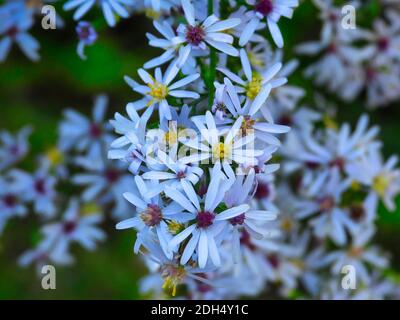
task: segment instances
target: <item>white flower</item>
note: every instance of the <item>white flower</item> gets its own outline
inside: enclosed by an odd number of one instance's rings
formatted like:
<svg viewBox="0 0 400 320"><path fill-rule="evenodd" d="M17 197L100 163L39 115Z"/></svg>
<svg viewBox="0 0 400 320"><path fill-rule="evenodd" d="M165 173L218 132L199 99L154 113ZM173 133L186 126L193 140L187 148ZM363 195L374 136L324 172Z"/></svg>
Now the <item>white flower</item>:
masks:
<svg viewBox="0 0 400 320"><path fill-rule="evenodd" d="M166 119L171 120L172 118L170 106L167 100L169 96L182 99L187 98L195 99L199 98L199 94L192 91L182 90L180 88L185 86L199 78L200 75L196 73L188 76L174 83L171 83L177 75L179 71L176 61L169 66L169 67L163 76L160 68L155 69L155 76L153 77L146 71L142 69L138 69L139 76L146 85L141 85L130 78L126 76L125 79L127 83L131 86L133 90L143 95L144 98L131 104L135 110L140 110L146 107L151 107L155 106L158 107L160 121Z"/></svg>
<svg viewBox="0 0 400 320"><path fill-rule="evenodd" d="M70 252L70 247L71 243L76 242L88 250L93 250L97 247L97 242L105 240L105 233L96 226L102 221L102 217L99 213L94 212L86 216L82 216L80 210L78 199L72 199L61 221L45 225L41 230L44 237L35 250L26 252L20 259L20 264L27 265L33 262L40 262L40 260L48 260L53 263L62 264L69 264L73 262L73 258Z"/></svg>
<svg viewBox="0 0 400 320"><path fill-rule="evenodd" d="M337 245L345 245L347 242L346 230L353 232L356 230L356 225L350 218L347 213L340 206L341 197L343 192L349 188L351 182L349 178L341 182L338 169L334 167L327 181L326 174L321 174L308 188L306 192L307 198L303 200L299 200L296 205L297 209L296 216L300 219L316 216L311 219L309 223L312 228L315 235L320 238L324 238L328 237L334 241Z"/></svg>
<svg viewBox="0 0 400 320"><path fill-rule="evenodd" d="M221 164L226 174L231 178L236 176L231 166L235 164L251 164L255 162L255 157L261 155L263 151L253 149L249 144L253 144L255 137L252 133L245 136L240 136L241 126L243 122L243 117L239 117L227 132L217 128L215 121L210 111L207 111L204 119L196 118L192 118L197 127L200 132L201 138L190 139L182 142L189 147L199 151L199 153L192 154L188 156L181 158L181 161L185 163L195 163L209 159L216 165ZM222 136L223 142L219 141Z"/></svg>
<svg viewBox="0 0 400 320"><path fill-rule="evenodd" d="M184 193L168 186L165 191L166 195L181 205L192 218L194 223L189 225L182 231L177 234L169 243L169 248L176 251L178 246L186 239L190 236L189 242L184 247L180 263L184 265L190 260L196 250L199 268L204 268L209 260L216 266L220 265L221 261L218 247L216 243L216 237L227 227L226 221L250 210L249 206L245 204L227 209L219 213L214 212L220 203L230 182L223 179L223 175L220 170L220 166L216 165L212 171L211 178L206 195L202 198L199 197L193 187L188 183L182 183Z"/></svg>
<svg viewBox="0 0 400 320"><path fill-rule="evenodd" d="M387 208L391 211L395 211L395 198L400 192L400 170L395 168L397 164L398 160L397 156L391 156L385 163L383 160L379 150L375 148L369 148L368 153L363 156L360 161L349 165L346 169L350 177L351 177L356 181L371 188L370 193L371 200L375 207L376 207L379 198L381 198Z"/></svg>
<svg viewBox="0 0 400 320"><path fill-rule="evenodd" d="M27 32L33 26L33 10L27 9L24 2L16 2L12 3L10 2L0 7L0 62L4 62L11 48L13 42L16 42L20 48L28 58L34 61L38 61L40 58L38 52L37 52L40 47L39 42Z"/></svg>
<svg viewBox="0 0 400 320"><path fill-rule="evenodd" d="M109 26L114 27L116 24L116 20L115 15L119 16L123 18L129 18L129 13L127 8L132 7L136 2L132 0L69 0L64 4L63 9L67 11L77 8L73 16L75 20L79 20L96 4L100 6L103 12L103 14Z"/></svg>
<svg viewBox="0 0 400 320"><path fill-rule="evenodd" d="M86 187L82 194L82 199L85 201L93 201L97 200L103 203L110 203L114 204L112 211L114 217L120 219L125 217L129 214L128 207L122 196L123 193L130 189L133 181L133 177L125 173L126 167L123 163L111 163L108 161L104 161L101 159L95 159L88 157L78 157L76 160L77 164L84 168L85 171L74 175L71 179L74 184Z"/></svg>
<svg viewBox="0 0 400 320"><path fill-rule="evenodd" d="M57 181L55 177L49 174L49 164L47 161L43 161L37 171L32 175L29 174L21 170L14 170L10 172L10 176L14 181L16 190L21 194L21 198L27 201L32 201L34 205L34 211L48 218L53 216L56 212L56 208L55 204L56 196L55 186Z"/></svg>
<svg viewBox="0 0 400 320"><path fill-rule="evenodd" d="M239 76L229 70L225 68L216 68L221 72L238 85L237 90L238 93L245 93L247 99L252 101L257 99L259 93L269 85L271 90L282 85L286 83L287 79L285 78L281 78L273 79L278 73L282 67L282 63L277 63L273 65L260 74L252 71L250 63L247 55L244 49L240 49L240 56L243 72L245 77L245 81Z"/></svg>
<svg viewBox="0 0 400 320"><path fill-rule="evenodd" d="M127 192L124 193L124 198L136 207L137 216L123 221L117 224L116 229L136 228L145 238L147 233L154 231L158 238L158 240L165 255L168 259L172 259L173 253L168 246L172 236L168 228L168 222L172 220L180 223L191 219L183 214L184 210L178 203L173 202L168 205L164 205L162 200L159 194L162 190L155 179L146 183L140 176L136 176L135 180L137 188L137 193ZM137 253L142 243L139 236L135 245L135 251Z"/></svg>
<svg viewBox="0 0 400 320"><path fill-rule="evenodd" d="M32 131L31 127L25 127L19 131L16 135L12 135L12 134L6 131L0 132L0 170L3 170L7 168L21 160L28 152L29 148L28 138Z"/></svg>
<svg viewBox="0 0 400 320"><path fill-rule="evenodd" d="M229 80L225 77L225 82L230 101L226 106L233 116L235 118L242 116L243 118L243 123L241 127L244 134L248 132L254 132L256 138L265 143L273 145L280 146L280 141L272 134L280 134L289 132L290 128L286 126L267 122L268 121L262 121L258 116L260 110L265 103L269 95L271 88L270 84L265 85L252 101L247 100L242 108L239 97L235 88ZM268 118L271 119L270 115Z"/></svg>
<svg viewBox="0 0 400 320"><path fill-rule="evenodd" d="M61 151L75 150L79 152L85 152L88 157L95 159L101 158L103 148L109 145L113 139L113 137L110 133L111 127L106 123L104 121L108 100L106 96L101 95L96 98L94 107L92 113L93 120L87 119L84 115L72 110L67 110L64 112L65 120L60 124L59 129L60 138L59 141L59 147Z"/></svg>
<svg viewBox="0 0 400 320"><path fill-rule="evenodd" d="M240 46L246 45L249 40L257 29L261 21L265 18L270 32L274 41L279 48L283 48L283 38L281 33L277 24L279 20L282 16L289 18L292 18L294 7L298 6L298 0L247 0L246 2L254 8L246 13L251 17L251 19L242 32L239 42Z"/></svg>
<svg viewBox="0 0 400 320"><path fill-rule="evenodd" d="M192 50L204 50L207 48L207 44L226 54L233 56L238 56L238 50L232 46L233 40L232 36L224 32L240 24L240 19L235 18L224 20L219 20L215 15L211 15L202 22L196 21L195 12L194 8L190 0L182 0L182 5L187 23L186 25L182 24L177 28L178 36L173 38L172 41L175 46L184 45L184 49L180 56L180 60L182 64L186 61L186 57L190 54Z"/></svg>

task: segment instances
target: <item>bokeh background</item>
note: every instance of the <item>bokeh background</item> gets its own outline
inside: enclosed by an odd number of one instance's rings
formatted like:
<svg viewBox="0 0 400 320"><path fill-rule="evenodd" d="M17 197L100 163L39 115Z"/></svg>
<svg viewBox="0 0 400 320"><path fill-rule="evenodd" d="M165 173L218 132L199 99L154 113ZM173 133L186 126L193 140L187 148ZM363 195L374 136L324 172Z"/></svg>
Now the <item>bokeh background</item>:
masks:
<svg viewBox="0 0 400 320"><path fill-rule="evenodd" d="M35 154L44 152L54 146L57 138L57 126L62 117L62 112L67 106L89 115L93 104L93 97L100 93L106 93L110 99L108 114L110 119L115 111L124 112L125 104L137 98L123 80L124 75L136 76L136 70L160 51L148 46L145 33L154 29L143 13L122 21L114 28L108 28L99 10L91 10L84 19L93 23L99 35L97 42L85 50L88 60L83 62L76 53L77 38L72 14L62 11L60 4L55 4L57 11L65 21L65 28L55 30L42 30L39 20L30 33L41 42L41 60L37 63L30 62L15 46L4 64L0 64L0 128L14 132L26 125L31 125L34 131L30 139L31 151L21 167L28 169L33 167ZM146 298L139 293L138 282L146 270L139 259L133 254L134 233L129 231L116 231L112 219L103 222L102 226L108 234L107 240L94 252L89 252L78 246L73 246L72 250L77 262L69 267L57 267L57 290L41 290L40 280L33 267L22 269L16 263L21 253L38 242L40 221L34 214L22 219L12 219L0 237L0 299L129 299ZM306 0L295 12L293 20L281 20L280 24L285 40L285 60L293 58L293 47L298 43L318 38L320 26L316 10L310 1ZM395 271L400 269L400 197L397 212L389 213L382 207L379 211L377 243L392 254L392 267L391 276L400 278ZM400 154L400 103L368 112L372 123L380 126L385 156ZM361 100L348 104L338 101L326 92L326 98L338 106L337 118L339 123L346 121L354 124L361 113L367 112ZM313 58L299 58L302 66L289 78L289 82L306 89L307 95L302 103L312 106L315 91L325 94L322 89L317 89L302 76L302 70ZM357 23L361 25L370 21L379 14L379 0L362 7L357 14Z"/></svg>

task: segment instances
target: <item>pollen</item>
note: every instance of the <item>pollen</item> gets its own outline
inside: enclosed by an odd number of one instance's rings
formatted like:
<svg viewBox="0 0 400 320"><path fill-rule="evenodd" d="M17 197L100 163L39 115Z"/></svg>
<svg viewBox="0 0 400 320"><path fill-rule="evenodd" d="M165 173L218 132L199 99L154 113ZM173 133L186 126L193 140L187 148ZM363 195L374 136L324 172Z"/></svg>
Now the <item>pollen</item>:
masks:
<svg viewBox="0 0 400 320"><path fill-rule="evenodd" d="M262 77L258 74L254 74L256 75L253 75L252 79L247 85L245 89L246 89L246 93L247 97L254 100L261 90L262 86Z"/></svg>
<svg viewBox="0 0 400 320"><path fill-rule="evenodd" d="M176 131L169 131L165 133L164 137L164 141L170 145L173 145L177 143L178 137L178 136Z"/></svg>
<svg viewBox="0 0 400 320"><path fill-rule="evenodd" d="M381 197L383 197L385 193L385 191L389 185L390 184L390 180L387 176L383 175L379 175L374 178L372 185L373 190Z"/></svg>
<svg viewBox="0 0 400 320"><path fill-rule="evenodd" d="M164 267L163 265L161 272L161 276L165 279L161 289L163 289L169 292L172 296L176 296L176 290L178 285L182 282L186 275L186 272L183 266L165 265Z"/></svg>
<svg viewBox="0 0 400 320"><path fill-rule="evenodd" d="M153 20L157 20L159 19L161 15L160 12L157 11L150 8L146 8L144 11L146 17L149 18Z"/></svg>
<svg viewBox="0 0 400 320"><path fill-rule="evenodd" d="M148 226L154 226L158 225L161 221L163 219L161 210L158 206L153 204L149 204L147 208L140 214L140 217L144 223Z"/></svg>
<svg viewBox="0 0 400 320"><path fill-rule="evenodd" d="M213 157L216 159L224 160L231 152L231 145L220 142L220 143L215 144L213 147Z"/></svg>
<svg viewBox="0 0 400 320"><path fill-rule="evenodd" d="M158 101L160 101L166 98L168 94L168 88L167 86L163 84L158 82L154 82L153 84L148 84L148 85L150 89L149 95L155 100Z"/></svg>
<svg viewBox="0 0 400 320"><path fill-rule="evenodd" d="M82 205L80 213L84 216L87 216L99 213L100 212L102 212L101 208L95 203L94 202L90 202Z"/></svg>
<svg viewBox="0 0 400 320"><path fill-rule="evenodd" d="M243 135L247 135L249 133L253 130L253 127L255 123L255 121L253 118L252 120L250 116L245 116L242 123L241 128Z"/></svg>
<svg viewBox="0 0 400 320"><path fill-rule="evenodd" d="M289 218L286 217L282 219L281 224L282 229L287 232L290 232L293 228L294 227L293 224L292 220Z"/></svg>
<svg viewBox="0 0 400 320"><path fill-rule="evenodd" d="M332 117L327 114L326 113L323 117L323 121L324 125L328 128L336 131L338 129L338 125L334 120Z"/></svg>
<svg viewBox="0 0 400 320"><path fill-rule="evenodd" d="M51 165L56 166L62 163L63 161L63 155L56 147L52 147L54 148L49 149L46 154L47 159L50 161Z"/></svg>
<svg viewBox="0 0 400 320"><path fill-rule="evenodd" d="M176 221L172 220L171 220L167 222L169 232L173 235L177 235L178 234L182 231L184 230L184 225L181 224Z"/></svg>

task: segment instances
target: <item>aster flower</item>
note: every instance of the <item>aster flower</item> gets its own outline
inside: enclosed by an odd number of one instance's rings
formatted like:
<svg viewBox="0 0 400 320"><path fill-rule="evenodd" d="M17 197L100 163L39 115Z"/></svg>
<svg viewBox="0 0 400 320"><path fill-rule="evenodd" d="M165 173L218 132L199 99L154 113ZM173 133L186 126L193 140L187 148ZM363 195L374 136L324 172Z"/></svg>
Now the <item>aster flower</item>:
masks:
<svg viewBox="0 0 400 320"><path fill-rule="evenodd" d="M157 240L147 234L148 235L137 235L141 238L140 242L145 249L150 253L145 255L150 261L156 270L161 276L161 283L163 280L162 288L170 292L172 296L176 296L177 286L186 282L187 279L194 279L210 286L213 286L212 282L202 277L204 271L212 271L212 268L203 269L195 268L189 265L183 266L175 259L172 260L166 257ZM160 280L158 276L156 280Z"/></svg>
<svg viewBox="0 0 400 320"><path fill-rule="evenodd" d="M106 96L101 95L95 98L95 103L92 114L93 119L89 120L83 115L73 110L67 110L64 112L65 120L59 125L59 133L60 137L59 142L59 147L61 151L75 150L79 152L85 152L87 156L94 159L102 156L103 147L109 145L113 139L112 135L109 133L111 128L104 120L108 100Z"/></svg>
<svg viewBox="0 0 400 320"><path fill-rule="evenodd" d="M244 163L249 164L254 163L255 157L262 154L261 150L250 149L255 146L250 146L253 142L255 138L253 134L248 134L243 137L239 135L243 121L243 117L239 117L232 126L226 133L216 128L216 124L211 112L207 111L204 119L194 118L192 119L200 132L201 137L181 142L189 147L199 152L179 159L185 163L194 163L211 159L212 163L221 165L230 179L236 175L231 167L235 164L240 164ZM223 136L223 143L219 140Z"/></svg>
<svg viewBox="0 0 400 320"><path fill-rule="evenodd" d="M96 226L102 221L102 216L98 213L94 212L86 216L82 216L80 210L78 199L72 199L68 207L65 212L61 221L45 225L41 230L44 238L41 241L36 249L26 252L20 259L21 265L27 265L33 262L37 262L41 260L47 260L53 263L62 264L69 264L74 262L69 250L71 243L76 242L83 246L86 250L93 250L97 247L97 242L105 240L105 233Z"/></svg>
<svg viewBox="0 0 400 320"><path fill-rule="evenodd" d="M165 167L165 171L157 170L150 170L142 174L142 178L146 180L153 180L160 181L160 184L165 188L166 186L173 187L177 189L182 189L182 185L183 181L195 185L203 174L203 170L201 168L194 165L188 165L183 163L179 159L175 160L168 155L160 149L157 153L157 160Z"/></svg>
<svg viewBox="0 0 400 320"><path fill-rule="evenodd" d="M33 61L38 61L40 57L39 58L38 50L40 46L37 40L30 35L27 31L33 26L33 11L26 8L24 3L20 2L11 3L11 2L0 7L0 62L4 62L12 46L13 42L17 43L20 48L27 57Z"/></svg>
<svg viewBox="0 0 400 320"><path fill-rule="evenodd" d="M115 16L118 16L124 18L129 18L129 13L127 8L131 7L135 4L133 0L69 0L64 4L63 9L67 11L71 10L76 9L74 16L73 16L75 20L80 20L95 4L101 7L102 11L107 23L110 27L114 27L117 22Z"/></svg>
<svg viewBox="0 0 400 320"><path fill-rule="evenodd" d="M27 211L24 202L21 198L19 193L18 186L17 189L15 185L12 181L8 181L0 176L0 235L2 232L6 224L9 219L15 216L24 217Z"/></svg>
<svg viewBox="0 0 400 320"><path fill-rule="evenodd" d="M371 198L371 207L377 207L378 199L382 199L386 207L391 211L395 210L395 204L394 200L400 191L400 171L395 168L399 159L395 156L390 157L386 162L384 162L380 153L376 148L369 148L369 152L361 157L359 162L351 164L347 167L347 171L354 180L362 184L371 188L369 194Z"/></svg>
<svg viewBox="0 0 400 320"><path fill-rule="evenodd" d="M309 221L310 225L313 229L314 234L320 238L324 238L328 237L334 241L337 245L345 245L347 242L346 230L354 233L356 227L354 223L340 206L341 197L343 192L349 188L351 181L348 179L341 181L338 169L334 168L328 180L326 178L326 174L319 177L308 187L307 194L308 200L301 200L296 204L297 212L296 216L301 219L311 217L318 214Z"/></svg>
<svg viewBox="0 0 400 320"><path fill-rule="evenodd" d="M122 136L114 140L111 144L111 148L108 153L108 159L118 159L128 164L129 171L135 174L139 171L142 164L145 160L147 155L146 125L153 111L153 107L148 108L140 117L131 102L125 107L129 118L124 117L118 113L115 114L115 119L110 121L116 132Z"/></svg>
<svg viewBox="0 0 400 320"><path fill-rule="evenodd" d="M257 210L251 209L229 220L231 224L234 228L233 233L233 240L236 245L236 249L240 247L240 237L239 228L242 227L250 234L257 239L261 239L270 232L265 226L266 222L271 221L276 219L277 215L275 212L264 210ZM251 192L254 188L255 178L256 177L253 169L247 177L243 175L237 176L234 182L230 188L225 194L224 198L224 202L228 208L234 207L244 203L249 203L251 198Z"/></svg>
<svg viewBox="0 0 400 320"><path fill-rule="evenodd" d="M101 159L96 159L89 157L78 157L75 162L80 166L86 170L74 175L71 180L75 185L85 186L85 189L82 194L82 199L85 201L99 201L99 203L108 204L113 204L112 212L114 217L120 219L126 217L129 212L126 202L121 195L129 189L133 181L133 177L125 173L126 167L123 162L117 163L111 163L108 161L104 161Z"/></svg>
<svg viewBox="0 0 400 320"><path fill-rule="evenodd" d="M245 135L247 131L254 132L257 139L266 143L278 146L280 145L280 141L271 134L289 133L290 128L286 126L276 124L263 121L256 116L266 101L269 95L271 88L270 83L263 87L253 101L247 100L242 108L239 97L235 88L229 80L225 77L225 83L227 87L227 91L230 98L230 104L227 104L227 107L232 114L234 118L241 116L243 117L243 123L241 129Z"/></svg>
<svg viewBox="0 0 400 320"><path fill-rule="evenodd" d="M155 232L162 249L166 257L172 259L173 254L168 245L173 235L170 233L171 223L178 225L191 219L183 214L184 210L178 203L173 202L168 205L164 204L162 199L159 194L163 190L154 179L146 183L140 176L136 176L135 180L137 188L137 193L127 192L123 194L125 199L135 206L137 216L123 221L117 224L116 228L120 229L135 228L139 230L139 234L145 236L150 232ZM139 235L135 245L135 251L137 253L142 243Z"/></svg>
<svg viewBox="0 0 400 320"><path fill-rule="evenodd" d="M245 81L241 77L237 75L225 68L218 68L218 71L222 72L226 76L235 83L237 84L237 93L246 93L246 98L251 101L256 100L259 94L265 87L269 85L271 89L278 87L286 83L286 78L281 78L273 79L282 67L282 63L277 63L272 66L260 74L252 71L250 63L247 55L244 49L240 49L240 58L245 78Z"/></svg>
<svg viewBox="0 0 400 320"><path fill-rule="evenodd" d="M204 268L210 259L213 265L218 266L221 264L221 260L215 238L226 226L227 221L248 211L249 206L245 204L227 209L219 213L215 212L223 197L224 193L229 185L229 181L223 179L223 175L220 170L220 166L216 165L213 170L211 176L212 177L206 193L203 198L199 197L193 187L187 183L182 183L184 193L168 186L165 190L166 195L181 205L192 218L194 223L189 225L182 231L177 234L169 243L169 248L176 251L178 246L186 239L190 237L189 241L184 247L180 263L184 265L191 259L195 251L197 252L199 268Z"/></svg>
<svg viewBox="0 0 400 320"><path fill-rule="evenodd" d="M277 0L246 0L247 4L253 8L246 13L252 18L250 20L244 29L239 40L240 47L246 45L249 40L256 30L261 21L265 19L272 37L275 43L279 48L283 48L283 38L281 33L277 24L279 20L282 16L289 18L292 18L294 7L298 6L298 0L285 0L281 1Z"/></svg>
<svg viewBox="0 0 400 320"><path fill-rule="evenodd" d="M169 67L163 76L160 68L155 69L155 77L153 77L146 71L140 68L138 71L139 76L146 85L141 85L137 83L132 79L126 76L125 79L127 83L131 86L133 90L143 95L144 98L131 104L136 110L140 110L146 107L153 108L154 106L158 107L160 122L164 119L171 120L172 118L170 109L171 107L167 100L168 96L179 98L188 98L195 99L199 98L199 94L194 92L180 89L179 88L183 87L196 80L200 75L196 73L188 76L174 83L171 83L177 75L179 71L179 69L176 62L169 66Z"/></svg>
<svg viewBox="0 0 400 320"><path fill-rule="evenodd" d="M184 45L185 47L180 58L182 64L183 63L192 50L205 50L208 45L226 54L233 56L238 56L237 49L232 46L233 40L232 36L224 32L240 24L240 19L234 18L223 20L219 20L215 15L211 15L201 22L196 21L195 12L193 5L190 0L182 0L181 2L187 24L186 25L182 24L177 28L178 36L173 38L172 41L176 46L180 45Z"/></svg>
<svg viewBox="0 0 400 320"><path fill-rule="evenodd" d="M77 52L79 56L82 60L86 60L86 55L85 57L84 50L85 46L90 45L91 45L95 42L97 38L97 34L96 31L90 23L85 21L80 21L77 26L76 29L79 39L78 47L77 48Z"/></svg>
<svg viewBox="0 0 400 320"><path fill-rule="evenodd" d="M28 138L32 131L31 127L25 127L19 131L16 135L12 135L12 134L6 131L0 132L0 170L3 170L7 168L21 160L28 152L29 148Z"/></svg>
<svg viewBox="0 0 400 320"><path fill-rule="evenodd" d="M332 274L339 274L344 265L352 265L355 269L357 278L367 285L369 284L371 280L369 272L366 265L371 265L379 269L385 268L388 262L386 258L380 254L378 248L372 247L367 247L368 243L375 232L374 228L370 227L356 234L353 238L349 248L342 250L335 251L329 254L327 258L327 262L331 262L331 270Z"/></svg>
<svg viewBox="0 0 400 320"><path fill-rule="evenodd" d="M33 175L32 175L21 170L16 169L10 172L10 177L15 184L15 188L20 193L22 198L26 201L32 202L34 206L34 211L39 214L47 218L51 217L55 214L56 210L55 202L57 194L55 188L57 182L56 178L49 173L49 161L42 161L41 165Z"/></svg>

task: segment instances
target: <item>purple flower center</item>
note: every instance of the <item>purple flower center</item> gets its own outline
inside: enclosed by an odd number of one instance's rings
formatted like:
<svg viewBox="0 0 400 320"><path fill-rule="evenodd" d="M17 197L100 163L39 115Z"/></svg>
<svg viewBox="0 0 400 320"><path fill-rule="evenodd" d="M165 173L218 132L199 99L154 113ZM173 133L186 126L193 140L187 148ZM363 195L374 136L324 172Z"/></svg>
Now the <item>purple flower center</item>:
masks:
<svg viewBox="0 0 400 320"><path fill-rule="evenodd" d="M110 168L111 169L107 169L104 174L105 177L109 183L114 183L118 181L120 177L121 173L117 170Z"/></svg>
<svg viewBox="0 0 400 320"><path fill-rule="evenodd" d="M259 0L255 5L255 11L259 12L260 13L264 16L266 16L271 13L273 9L273 5L271 0Z"/></svg>
<svg viewBox="0 0 400 320"><path fill-rule="evenodd" d="M204 29L200 26L194 26L188 25L186 29L186 38L187 42L193 45L197 46L203 41L205 34Z"/></svg>
<svg viewBox="0 0 400 320"><path fill-rule="evenodd" d="M11 155L16 156L18 156L19 152L20 154L20 150L18 146L19 145L12 145L9 150L11 154Z"/></svg>
<svg viewBox="0 0 400 320"><path fill-rule="evenodd" d="M197 214L197 224L199 228L206 228L212 225L215 218L215 214L211 212L206 211L202 211Z"/></svg>
<svg viewBox="0 0 400 320"><path fill-rule="evenodd" d="M7 30L6 34L10 37L12 37L12 38L16 36L18 32L18 28L15 26L11 27L11 28Z"/></svg>
<svg viewBox="0 0 400 320"><path fill-rule="evenodd" d="M267 183L259 182L258 183L257 187L254 197L259 200L261 199L268 198L270 194L270 189Z"/></svg>
<svg viewBox="0 0 400 320"><path fill-rule="evenodd" d="M244 223L245 219L245 214L243 214L245 213L241 214L231 219L230 218L230 223L234 226L238 225L242 225Z"/></svg>
<svg viewBox="0 0 400 320"><path fill-rule="evenodd" d="M79 23L76 29L79 39L87 44L93 44L94 42L97 38L97 34L95 30L90 23L84 21Z"/></svg>
<svg viewBox="0 0 400 320"><path fill-rule="evenodd" d="M272 254L268 255L267 259L268 261L274 269L277 269L279 267L280 263L279 257L275 254Z"/></svg>
<svg viewBox="0 0 400 320"><path fill-rule="evenodd" d="M289 126L291 126L293 123L292 117L290 115L286 114L284 115L282 115L278 121L278 124Z"/></svg>
<svg viewBox="0 0 400 320"><path fill-rule="evenodd" d="M141 218L144 223L148 226L155 226L157 225L161 222L162 218L162 212L159 206L158 206L154 204L149 204L145 211L141 213Z"/></svg>
<svg viewBox="0 0 400 320"><path fill-rule="evenodd" d="M379 39L378 38L377 45L379 50L382 51L386 51L389 47L389 39L384 37L383 37Z"/></svg>
<svg viewBox="0 0 400 320"><path fill-rule="evenodd" d="M17 199L15 195L11 194L6 194L2 199L5 206L10 208L15 207L16 203L17 203Z"/></svg>
<svg viewBox="0 0 400 320"><path fill-rule="evenodd" d="M336 167L340 169L340 170L344 170L345 162L345 160L343 158L339 157L335 159L330 162L330 166L332 167Z"/></svg>
<svg viewBox="0 0 400 320"><path fill-rule="evenodd" d="M63 231L65 234L69 234L73 232L75 229L77 225L74 221L66 221L63 225Z"/></svg>
<svg viewBox="0 0 400 320"><path fill-rule="evenodd" d="M350 216L353 220L358 221L359 221L363 219L365 215L365 212L363 206L359 205L353 205L350 209Z"/></svg>
<svg viewBox="0 0 400 320"><path fill-rule="evenodd" d="M99 138L102 134L102 129L98 124L94 123L93 123L90 125L89 132L91 136L91 137L95 138Z"/></svg>
<svg viewBox="0 0 400 320"><path fill-rule="evenodd" d="M250 235L246 230L242 230L242 232L240 238L240 243L248 248L252 251L254 251L256 250L256 246L251 242L251 238Z"/></svg>
<svg viewBox="0 0 400 320"><path fill-rule="evenodd" d="M186 175L184 171L180 171L176 174L178 179L183 179L187 176Z"/></svg>
<svg viewBox="0 0 400 320"><path fill-rule="evenodd" d="M318 201L319 206L320 210L326 212L330 211L334 208L335 204L335 199L331 196L327 196L320 198Z"/></svg>
<svg viewBox="0 0 400 320"><path fill-rule="evenodd" d="M319 163L318 162L310 161L306 161L305 163L306 167L312 170L314 170L318 168L319 167Z"/></svg>
<svg viewBox="0 0 400 320"><path fill-rule="evenodd" d="M366 76L366 80L369 81L373 81L375 79L377 72L372 68L367 68L365 72Z"/></svg>
<svg viewBox="0 0 400 320"><path fill-rule="evenodd" d="M45 180L43 179L37 179L34 184L34 189L35 189L37 193L41 194L45 194L46 192Z"/></svg>

